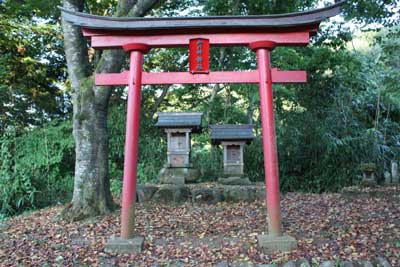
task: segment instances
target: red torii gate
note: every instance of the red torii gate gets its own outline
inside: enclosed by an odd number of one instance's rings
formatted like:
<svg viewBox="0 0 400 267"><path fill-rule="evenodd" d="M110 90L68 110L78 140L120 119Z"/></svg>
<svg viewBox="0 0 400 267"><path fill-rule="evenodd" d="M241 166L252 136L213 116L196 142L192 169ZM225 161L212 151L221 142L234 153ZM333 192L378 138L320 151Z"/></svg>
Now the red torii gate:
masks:
<svg viewBox="0 0 400 267"><path fill-rule="evenodd" d="M141 85L172 84L245 83L259 83L262 129L269 229L269 237L276 243L282 235L280 209L280 197L277 154L274 120L272 83L306 83L306 71L283 71L271 69L270 52L277 46L306 46L310 40L310 36L316 33L321 22L325 19L339 14L343 1L328 7L304 12L279 15L172 18L116 18L97 16L62 9L63 18L74 25L82 27L83 35L91 39L91 46L96 49L123 49L130 54L130 69L121 73L95 74L95 85L129 85L126 128L125 153L121 221L121 238L127 240L134 237L134 212L136 184ZM258 69L251 71L239 71L209 72L209 45L218 46L247 46L256 52ZM186 47L190 47L190 72L142 72L143 55L153 48ZM275 244L273 248L286 248Z"/></svg>

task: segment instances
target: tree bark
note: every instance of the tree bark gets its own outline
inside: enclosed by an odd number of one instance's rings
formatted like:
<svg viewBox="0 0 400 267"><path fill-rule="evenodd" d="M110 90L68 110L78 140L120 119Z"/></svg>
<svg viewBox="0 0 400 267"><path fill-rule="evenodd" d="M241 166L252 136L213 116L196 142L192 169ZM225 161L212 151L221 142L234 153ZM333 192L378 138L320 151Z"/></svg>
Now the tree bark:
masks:
<svg viewBox="0 0 400 267"><path fill-rule="evenodd" d="M151 116L153 116L157 111L157 110L161 104L163 100L164 100L168 93L168 91L170 87L171 86L167 85L163 87L161 95L157 98L151 109L150 117Z"/></svg>
<svg viewBox="0 0 400 267"><path fill-rule="evenodd" d="M250 124L253 124L254 107L254 105L251 98L249 98L249 105L247 109L247 114L248 122L246 123Z"/></svg>
<svg viewBox="0 0 400 267"><path fill-rule="evenodd" d="M69 78L72 88L73 110L73 132L75 143L75 150L76 154L73 197L71 202L61 213L62 218L69 221L74 221L111 212L114 208L109 185L107 120L109 99L112 92L112 87L98 87L94 85L93 74L89 67L87 45L82 35L80 28L73 26L66 21L62 21L64 37L64 42ZM127 55L121 50L109 50L103 52L95 68L95 73L120 72ZM117 7L116 16L142 16L153 7L157 0L120 0ZM63 0L63 6L69 10L82 11L84 4L84 0Z"/></svg>

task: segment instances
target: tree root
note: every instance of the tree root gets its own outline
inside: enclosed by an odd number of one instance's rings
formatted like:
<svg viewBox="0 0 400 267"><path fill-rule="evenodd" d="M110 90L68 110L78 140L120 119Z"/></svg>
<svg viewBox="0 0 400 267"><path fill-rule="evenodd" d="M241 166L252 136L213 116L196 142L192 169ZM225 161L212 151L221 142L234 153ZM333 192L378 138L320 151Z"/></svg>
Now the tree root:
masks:
<svg viewBox="0 0 400 267"><path fill-rule="evenodd" d="M79 221L98 216L102 216L111 214L114 210L114 206L112 207L104 207L106 206L98 207L89 206L83 207L84 206L74 207L72 203L70 203L63 209L59 215L60 219L61 219L68 222L74 222Z"/></svg>

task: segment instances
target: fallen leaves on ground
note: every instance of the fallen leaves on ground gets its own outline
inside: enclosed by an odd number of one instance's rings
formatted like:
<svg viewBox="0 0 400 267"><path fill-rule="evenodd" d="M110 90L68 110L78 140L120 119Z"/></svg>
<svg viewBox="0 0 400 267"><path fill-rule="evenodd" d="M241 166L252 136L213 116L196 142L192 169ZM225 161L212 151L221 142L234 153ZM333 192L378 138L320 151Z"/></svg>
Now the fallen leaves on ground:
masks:
<svg viewBox="0 0 400 267"><path fill-rule="evenodd" d="M119 266L170 266L174 262L180 262L182 266L213 266L220 261L264 263L287 261L291 259L307 258L314 261L342 259L352 260L373 258L377 256L384 256L395 266L400 266L400 187L384 187L375 190L353 195L288 193L282 197L282 217L284 232L298 239L298 249L288 253L262 254L257 248L257 234L267 233L266 206L265 202L243 203L220 203L216 205L194 205L190 203L176 206L154 205L137 205L137 233L146 237L143 253L136 255L117 255L104 252L104 246L111 236L118 236L120 227L119 210L111 215L81 222L69 223L55 219L62 206L46 209L12 218L0 224L0 266L55 266L94 266L98 265Z"/></svg>

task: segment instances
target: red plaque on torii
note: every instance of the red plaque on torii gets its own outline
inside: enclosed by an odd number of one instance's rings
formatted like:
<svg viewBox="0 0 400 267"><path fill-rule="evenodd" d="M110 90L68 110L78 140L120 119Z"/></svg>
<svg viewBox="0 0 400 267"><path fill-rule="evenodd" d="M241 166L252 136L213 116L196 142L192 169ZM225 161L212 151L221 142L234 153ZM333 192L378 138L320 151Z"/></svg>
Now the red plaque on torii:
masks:
<svg viewBox="0 0 400 267"><path fill-rule="evenodd" d="M297 13L277 15L174 18L114 18L90 15L62 9L63 18L74 25L82 27L83 35L91 39L91 46L95 49L123 49L130 54L130 69L121 73L108 73L96 74L95 85L129 85L128 98L124 170L121 219L121 237L125 239L132 238L134 231L134 211L136 184L141 85L171 84L247 83L259 83L265 176L266 181L269 231L270 237L281 237L280 200L278 168L274 120L272 83L306 83L306 71L283 71L271 68L270 53L276 46L306 46L310 40L310 36L316 33L321 22L325 19L339 14L344 1L325 8ZM209 67L209 46L247 46L257 54L257 69L248 71L220 71L210 72ZM188 72L143 72L142 67L143 57L151 48L162 48L180 47L189 47L190 60Z"/></svg>
<svg viewBox="0 0 400 267"><path fill-rule="evenodd" d="M209 65L210 47L209 40L207 39L197 38L199 39L191 39L189 43L189 67L190 73L194 74L199 73L209 73Z"/></svg>

